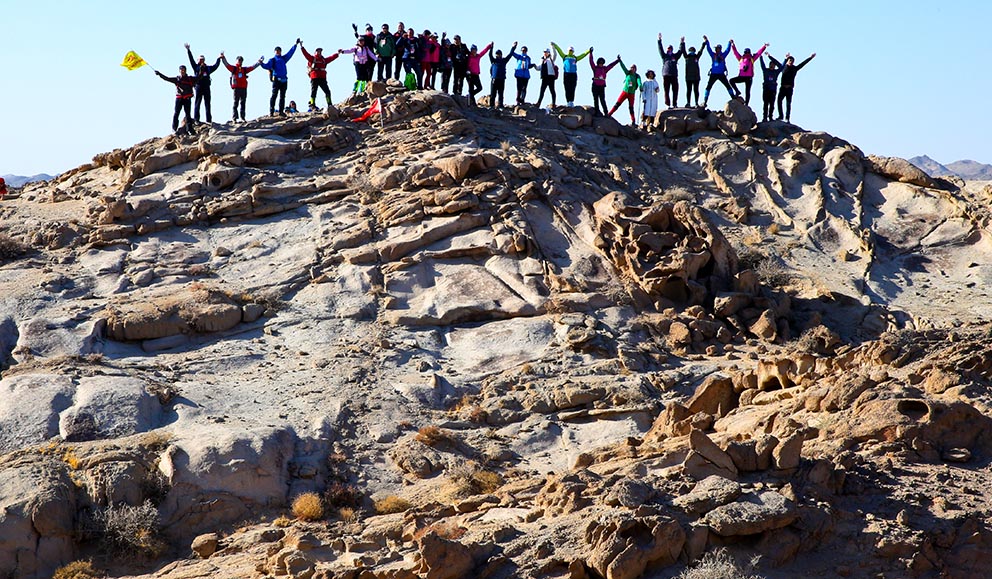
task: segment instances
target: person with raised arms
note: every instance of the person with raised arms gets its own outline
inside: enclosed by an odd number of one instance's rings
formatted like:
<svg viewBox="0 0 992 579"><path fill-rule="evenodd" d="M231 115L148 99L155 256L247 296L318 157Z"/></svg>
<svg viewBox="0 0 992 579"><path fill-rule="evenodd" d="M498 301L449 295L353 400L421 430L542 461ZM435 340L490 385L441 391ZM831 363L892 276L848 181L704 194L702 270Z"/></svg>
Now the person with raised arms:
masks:
<svg viewBox="0 0 992 579"><path fill-rule="evenodd" d="M696 47L689 47L688 51L684 54L685 66L686 96L687 98L685 107L690 107L694 97L695 106L699 107L699 85L701 76L700 74L699 61L703 52L704 43L697 52Z"/></svg>
<svg viewBox="0 0 992 579"><path fill-rule="evenodd" d="M236 57L236 64L232 65L227 61L224 52L220 52L220 56L222 61L231 74L230 81L230 85L234 93L234 100L232 122L238 122L239 110L241 121L245 121L245 112L248 81L248 74L260 65L262 61L261 57L256 64L249 67L243 67L243 56Z"/></svg>
<svg viewBox="0 0 992 579"><path fill-rule="evenodd" d="M731 99L738 96L734 88L729 82L726 75L727 71L726 58L729 54L731 50L732 39L728 43L728 47L725 51L720 44L716 45L715 50L711 48L707 37L704 34L704 45L710 55L712 62L709 74L709 79L704 94L703 108L707 105L712 86L718 81L724 85Z"/></svg>
<svg viewBox="0 0 992 579"><path fill-rule="evenodd" d="M541 86L537 103L538 108L540 108L546 89L550 89L551 101L551 107L556 107L556 99L555 82L558 76L558 68L555 62L555 57L550 48L544 49L541 63L539 67L541 82Z"/></svg>
<svg viewBox="0 0 992 579"><path fill-rule="evenodd" d="M685 47L684 37L681 37L679 51L675 52L671 44L665 51L661 33L658 34L658 50L663 62L662 73L664 96L664 101L666 106L677 106L679 88L678 77L678 60L686 54ZM697 101L698 99L698 84L697 86ZM671 99L668 97L671 91Z"/></svg>
<svg viewBox="0 0 992 579"><path fill-rule="evenodd" d="M195 79L195 100L193 117L195 122L200 123L200 106L202 101L205 107L205 118L207 123L212 123L211 104L211 94L210 89L211 81L210 76L219 67L221 60L219 56L213 65L206 64L205 58L202 54L195 62L189 45L187 42L185 45L189 61L192 67L193 75Z"/></svg>
<svg viewBox="0 0 992 579"><path fill-rule="evenodd" d="M174 114L172 122L172 130L178 135L184 132L191 135L195 133L193 126L193 120L191 114L191 100L193 96L195 81L194 77L187 75L187 69L185 65L179 66L179 75L175 77L169 77L154 69L155 74L164 80L175 85L176 91ZM185 123L182 130L180 130L179 122L179 116L181 110L185 113Z"/></svg>
<svg viewBox="0 0 992 579"><path fill-rule="evenodd" d="M739 75L730 80L731 85L744 84L745 88L745 103L749 105L754 72L754 63L763 53L770 44L765 43L756 53L752 54L750 48L745 48L744 53L739 53L735 43L731 40L731 47L735 56L739 61ZM737 88L738 97L741 91Z"/></svg>
<svg viewBox="0 0 992 579"><path fill-rule="evenodd" d="M636 126L637 122L634 109L634 102L635 96L641 86L641 81L640 76L637 72L637 68L634 64L628 69L618 55L619 64L625 75L622 91L615 104L607 115L612 117L623 101L627 101L632 125Z"/></svg>
<svg viewBox="0 0 992 579"><path fill-rule="evenodd" d="M508 55L505 58L501 50L496 50L494 54L490 52L490 67L491 81L490 104L490 108L504 107L504 96L505 82L507 74L507 65L509 61L513 56L517 43L514 42Z"/></svg>
<svg viewBox="0 0 992 579"><path fill-rule="evenodd" d="M270 77L272 81L272 93L270 99L270 115L275 115L277 111L281 116L285 116L285 103L286 93L288 86L288 77L287 64L295 52L296 46L300 43L300 39L298 38L287 54L283 55L281 47L278 46L274 48L275 55L266 62L261 62L260 66L270 72ZM276 105L277 97L279 104L278 110L275 105Z"/></svg>
<svg viewBox="0 0 992 579"><path fill-rule="evenodd" d="M777 120L782 120L783 116L783 109L782 105L784 100L787 105L785 119L787 122L791 122L791 114L792 102L795 80L798 71L811 61L816 56L816 52L798 65L794 64L794 57L787 53L784 64L781 79L781 86L779 90L778 103L778 115Z"/></svg>
<svg viewBox="0 0 992 579"><path fill-rule="evenodd" d="M482 91L483 87L480 79L481 71L480 62L482 57L486 55L492 47L494 43L490 42L480 53L476 45L470 47L466 78L468 83L469 98L471 106L476 106L476 102L475 95Z"/></svg>
<svg viewBox="0 0 992 579"><path fill-rule="evenodd" d="M532 62L531 58L527 53L529 48L523 46L520 55L512 51L511 56L518 60L514 73L517 88L516 103L519 106L525 104L527 88L530 77L530 68L537 68Z"/></svg>
<svg viewBox="0 0 992 579"><path fill-rule="evenodd" d="M773 116L779 76L783 70L782 64L769 53L770 66L766 66L763 56L759 57L760 64L763 72L763 108L762 121L771 121Z"/></svg>
<svg viewBox="0 0 992 579"><path fill-rule="evenodd" d="M322 48L318 47L313 55L309 53L301 42L299 45L302 53L308 62L308 71L311 82L311 91L308 112L317 112L321 110L316 104L315 101L318 89L322 90L325 95L327 107L331 106L331 95L327 80L326 66L337 58L340 54L332 52L328 58L323 55Z"/></svg>
<svg viewBox="0 0 992 579"><path fill-rule="evenodd" d="M593 75L592 84L592 93L595 109L597 114L601 114L606 115L607 109L605 97L606 81L607 75L610 70L620 62L619 54L615 60L607 66L605 59L601 57L595 60L593 48L590 46L589 55L589 60ZM600 104L602 107L602 112L600 113Z"/></svg>
<svg viewBox="0 0 992 579"><path fill-rule="evenodd" d="M574 51L574 47L570 46L565 54L556 43L551 42L551 45L562 59L563 84L565 91L566 102L569 107L574 106L575 92L577 84L577 63L590 54L592 48L577 56Z"/></svg>

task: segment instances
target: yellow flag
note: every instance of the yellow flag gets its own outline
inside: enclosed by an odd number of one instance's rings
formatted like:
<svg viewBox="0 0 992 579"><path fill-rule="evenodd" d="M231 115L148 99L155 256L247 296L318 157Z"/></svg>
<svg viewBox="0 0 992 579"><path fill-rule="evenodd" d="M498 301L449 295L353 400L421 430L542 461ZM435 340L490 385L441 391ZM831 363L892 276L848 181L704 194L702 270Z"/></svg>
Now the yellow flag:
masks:
<svg viewBox="0 0 992 579"><path fill-rule="evenodd" d="M129 51L124 58L121 65L129 70L134 70L147 64L135 51Z"/></svg>

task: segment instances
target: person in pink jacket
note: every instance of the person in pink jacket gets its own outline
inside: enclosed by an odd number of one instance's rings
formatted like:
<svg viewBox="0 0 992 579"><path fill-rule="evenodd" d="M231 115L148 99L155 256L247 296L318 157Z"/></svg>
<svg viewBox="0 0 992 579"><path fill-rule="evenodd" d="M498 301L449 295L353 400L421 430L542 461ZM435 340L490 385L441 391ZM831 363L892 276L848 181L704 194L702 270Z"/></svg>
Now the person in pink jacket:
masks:
<svg viewBox="0 0 992 579"><path fill-rule="evenodd" d="M751 91L751 87L754 75L754 64L761 56L769 44L765 43L757 52L752 55L750 48L746 48L743 54L739 53L735 43L732 39L730 42L735 57L739 60L739 75L730 80L731 85L735 85L743 83L745 87L745 103L749 105ZM741 91L735 86L739 97Z"/></svg>
<svg viewBox="0 0 992 579"><path fill-rule="evenodd" d="M620 62L620 56L607 66L605 60L601 57L597 60L594 56L592 46L589 51L589 60L593 75L592 86L592 92L594 104L597 114L600 110L600 103L602 106L602 114L606 116L608 109L605 98L606 82L607 73Z"/></svg>
<svg viewBox="0 0 992 579"><path fill-rule="evenodd" d="M423 47L423 54L421 64L423 75L423 82L424 88L434 90L436 87L435 83L437 67L440 61L440 45L438 42L436 34L432 34L429 30L425 30L421 37L421 44Z"/></svg>
<svg viewBox="0 0 992 579"><path fill-rule="evenodd" d="M480 61L489 51L492 47L494 43L490 42L480 53L475 44L471 46L467 62L467 72L466 79L468 83L468 90L471 107L476 105L475 95L482 91L482 84L480 78L481 72Z"/></svg>

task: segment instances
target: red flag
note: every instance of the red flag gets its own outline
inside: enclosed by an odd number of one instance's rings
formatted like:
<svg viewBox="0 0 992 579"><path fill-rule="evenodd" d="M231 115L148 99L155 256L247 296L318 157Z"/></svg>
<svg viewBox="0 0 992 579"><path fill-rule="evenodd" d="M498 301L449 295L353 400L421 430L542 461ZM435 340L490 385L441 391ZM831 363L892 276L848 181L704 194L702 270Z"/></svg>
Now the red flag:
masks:
<svg viewBox="0 0 992 579"><path fill-rule="evenodd" d="M381 114L381 107L380 100L378 97L372 104L368 110L359 117L352 120L352 122L360 122L368 120L372 115L377 114Z"/></svg>

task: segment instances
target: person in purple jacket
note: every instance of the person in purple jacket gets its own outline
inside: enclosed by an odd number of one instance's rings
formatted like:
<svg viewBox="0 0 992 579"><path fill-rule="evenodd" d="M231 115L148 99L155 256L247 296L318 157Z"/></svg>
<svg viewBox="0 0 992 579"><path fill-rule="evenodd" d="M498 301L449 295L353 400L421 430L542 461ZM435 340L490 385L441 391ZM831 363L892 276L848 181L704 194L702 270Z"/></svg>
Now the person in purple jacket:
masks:
<svg viewBox="0 0 992 579"><path fill-rule="evenodd" d="M677 64L679 59L686 54L684 37L681 37L679 51L675 52L672 45L667 46L667 52L664 48L661 32L658 35L658 50L663 62L662 73L663 82L664 100L666 106L677 106L679 88L678 77L678 68ZM668 96L671 90L671 100ZM698 99L698 86L697 88L697 101Z"/></svg>
<svg viewBox="0 0 992 579"><path fill-rule="evenodd" d="M592 92L595 109L598 115L600 112L600 103L602 106L602 115L606 115L609 109L606 104L605 95L607 73L620 62L619 54L615 60L607 66L604 58L595 59L592 46L589 51L589 60L593 75L592 86Z"/></svg>
<svg viewBox="0 0 992 579"><path fill-rule="evenodd" d="M733 41L729 41L727 50L722 50L722 46L718 44L715 49L711 48L707 37L704 35L704 44L712 60L711 68L709 72L709 79L704 94L704 98L703 109L707 106L709 96L713 85L718 81L724 85L732 99L738 96L734 88L729 82L726 75L727 70L726 59L731 50L730 46Z"/></svg>
<svg viewBox="0 0 992 579"><path fill-rule="evenodd" d="M769 45L766 42L756 53L752 54L750 48L746 48L743 54L739 53L735 43L731 39L731 47L735 56L739 61L739 75L730 80L731 85L744 84L745 88L745 103L749 105L754 72L754 62L759 59ZM738 95L741 93L738 88Z"/></svg>

